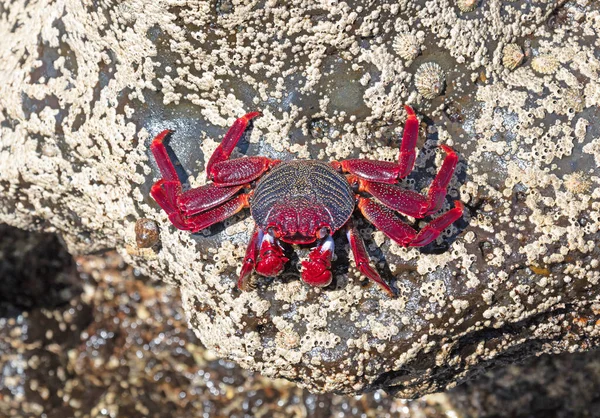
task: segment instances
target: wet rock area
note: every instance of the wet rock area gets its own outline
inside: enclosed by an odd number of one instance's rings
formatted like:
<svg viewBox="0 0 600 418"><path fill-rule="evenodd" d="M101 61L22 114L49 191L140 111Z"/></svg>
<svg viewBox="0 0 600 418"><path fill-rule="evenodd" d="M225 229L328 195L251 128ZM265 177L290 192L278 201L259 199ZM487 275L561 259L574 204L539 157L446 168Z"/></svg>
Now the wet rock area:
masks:
<svg viewBox="0 0 600 418"><path fill-rule="evenodd" d="M90 5L74 1L46 4L15 1L0 7L0 172L0 223L49 235L46 243L1 246L8 261L15 250L39 258L59 241L74 257L115 249L129 267L104 259L115 277L127 269L174 287L164 292L180 292L184 315L156 309L157 319L196 339L223 363L271 378L285 378L314 393L360 394L381 389L400 398L413 398L450 389L498 365L514 364L536 355L583 352L597 348L600 335L600 5L591 1L484 0L480 2L437 0L319 2L233 1L180 3L137 1ZM415 108L421 126L415 170L399 184L411 190L425 193L443 159L442 144L450 146L461 156L443 208L447 211L458 198L467 206L463 217L424 249L400 247L357 214L356 222L374 266L398 294L394 299L369 284L350 261L344 234L335 235L334 283L324 289L309 287L299 280L298 262L307 255L308 247L297 248L298 257L278 279L257 278L256 289L241 293L235 286L253 223L247 210L195 235L175 229L148 192L161 175L148 147L155 134L171 128L168 147L186 188L206 184L205 163L236 118L250 111L261 110L232 157L263 155L271 158L337 160L360 157L395 162L406 116L405 103ZM121 365L122 357L133 356L127 339L138 338L151 350L161 328L143 327L144 332L104 325L104 334L90 342L94 308L118 321L135 321L104 299L94 300L97 284L80 279L64 249L39 270L26 271L10 260L3 268L9 280L1 300L6 321L70 306L72 321L63 332L72 336L52 347L56 351L91 350L90 357L52 358L57 385L65 383L74 367L88 371L85 382L63 388L57 397L77 408L78 393L88 387L102 404L119 386L107 391L117 371L147 379L158 359L134 367ZM199 379L196 373L178 365L160 396L181 396L167 389L177 379ZM144 291L138 281L124 281L119 289L136 299ZM38 336L35 344L22 346L19 356L32 356L47 336ZM105 379L93 377L100 367L116 371ZM438 214L423 220L406 219L418 229ZM137 408L134 391L126 402ZM185 349L172 337L171 349ZM114 354L98 361L102 349ZM140 308L147 321L154 316Z"/></svg>
<svg viewBox="0 0 600 418"><path fill-rule="evenodd" d="M312 393L284 379L270 379L246 370L206 349L188 325L178 290L159 281L148 278L129 265L115 252L70 258L57 238L51 234L32 233L1 225L2 241L0 260L3 280L25 274L47 285L48 298L30 298L29 304L0 300L0 348L3 377L0 381L0 416L5 417L175 417L198 416L243 418L260 416L325 418L334 416L439 418L446 417L493 417L502 412L510 416L594 416L599 401L597 388L600 384L600 356L598 351L535 357L518 364L511 363L487 370L474 379L447 392L429 395L417 400L398 399L381 391L356 396ZM69 277L69 287L55 278L62 275ZM52 289L63 289L62 295Z"/></svg>

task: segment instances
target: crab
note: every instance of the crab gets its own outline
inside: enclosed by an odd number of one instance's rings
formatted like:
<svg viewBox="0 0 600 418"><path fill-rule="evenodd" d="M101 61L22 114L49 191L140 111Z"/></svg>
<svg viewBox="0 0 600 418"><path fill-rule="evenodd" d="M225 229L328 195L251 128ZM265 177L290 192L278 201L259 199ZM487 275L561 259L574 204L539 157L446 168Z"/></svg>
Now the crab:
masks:
<svg viewBox="0 0 600 418"><path fill-rule="evenodd" d="M307 159L284 161L261 156L247 156L230 160L230 155L252 119L260 116L261 112L250 112L235 121L211 156L206 166L208 184L185 191L163 141L172 131L164 130L155 137L150 147L162 177L151 188L151 196L167 214L170 221L176 228L195 233L230 217L248 207L255 224L242 264L237 285L240 290L249 290L252 286L249 279L254 271L262 276L275 277L283 271L287 261L284 243L302 245L316 244L302 264L301 278L306 284L322 287L329 285L332 280L331 265L334 248L333 235L340 230L344 232L349 243L357 269L391 296L395 294L371 264L366 248L353 219L356 209L374 226L393 241L402 246L420 247L429 244L439 236L442 231L463 216L464 205L458 200L454 200L454 207L431 221L418 231L403 220L399 214L419 219L436 213L442 208L450 181L458 161L458 156L449 146L441 145L445 157L426 195L399 187L398 180L407 177L412 170L415 161L419 122L412 108L405 105L407 116L397 162L362 159L351 159L327 162Z"/></svg>

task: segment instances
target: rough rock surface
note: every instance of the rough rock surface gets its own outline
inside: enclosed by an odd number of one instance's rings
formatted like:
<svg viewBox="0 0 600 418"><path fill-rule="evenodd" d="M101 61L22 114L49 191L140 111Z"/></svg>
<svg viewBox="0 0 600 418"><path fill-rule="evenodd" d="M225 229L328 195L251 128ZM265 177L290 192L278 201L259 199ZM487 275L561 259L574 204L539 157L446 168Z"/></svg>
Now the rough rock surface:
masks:
<svg viewBox="0 0 600 418"><path fill-rule="evenodd" d="M598 345L600 334L600 187L600 13L598 4L584 0L562 4L552 1L481 1L473 12L463 12L446 0L394 2L225 1L196 3L135 1L93 3L16 1L0 6L0 221L16 226L61 234L73 254L118 247L128 262L150 275L180 287L190 325L208 348L266 376L287 377L314 391L358 392L382 387L407 398L449 387L487 366L539 353L585 350ZM424 127L415 172L403 184L418 191L426 188L442 158L435 147L443 142L454 147L462 157L447 200L459 198L468 205L467 215L434 243L421 250L397 247L363 221L359 226L381 274L398 290L399 298L390 299L366 283L348 263L347 247L339 237L334 285L321 291L300 284L295 262L279 280L262 280L257 290L243 294L233 289L252 222L245 213L196 236L175 230L147 193L159 173L147 150L151 137L166 127L176 131L169 143L193 186L204 184L204 162L234 118L253 108L263 111L237 155L263 154L272 157L334 159L361 157L395 160L404 117L402 104L413 104ZM445 71L446 89L432 101L419 96L413 83L417 67L433 60ZM140 216L156 220L160 226L161 245L147 251L135 248L134 223ZM412 61L400 59L393 40L401 33L414 32L421 54ZM512 41L522 46L527 59L512 72L502 67L502 47ZM544 57L545 67L532 66L533 57Z"/></svg>
<svg viewBox="0 0 600 418"><path fill-rule="evenodd" d="M1 291L13 297L0 299L0 351L3 377L0 381L0 416L46 418L123 416L132 417L178 417L201 416L239 418L266 416L270 417L325 418L336 416L353 416L387 418L418 418L520 416L598 416L600 377L600 351L533 358L519 365L511 365L493 370L450 391L426 396L418 400L397 399L380 391L357 396L310 393L283 379L272 380L242 369L230 361L219 359L203 346L187 325L177 289L141 275L114 252L96 256L79 256L74 262L53 235L30 233L0 224L0 253ZM15 285L15 281L34 279L45 286L45 297L34 297L30 287Z"/></svg>

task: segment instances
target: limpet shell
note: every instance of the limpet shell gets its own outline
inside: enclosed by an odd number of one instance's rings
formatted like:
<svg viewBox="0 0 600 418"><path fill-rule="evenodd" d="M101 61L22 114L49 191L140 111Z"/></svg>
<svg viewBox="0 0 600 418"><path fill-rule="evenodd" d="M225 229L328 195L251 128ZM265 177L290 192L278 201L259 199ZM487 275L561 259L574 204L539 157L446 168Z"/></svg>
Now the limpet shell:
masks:
<svg viewBox="0 0 600 418"><path fill-rule="evenodd" d="M398 55L404 59L408 60L412 60L416 58L419 54L420 50L419 43L417 38L414 34L408 33L399 33L395 38L392 44L393 49Z"/></svg>
<svg viewBox="0 0 600 418"><path fill-rule="evenodd" d="M469 12L474 10L477 6L479 2L479 0L456 0L456 4L461 11L464 12Z"/></svg>
<svg viewBox="0 0 600 418"><path fill-rule="evenodd" d="M559 63L557 59L550 55L540 55L535 57L534 57L531 63L532 68L537 72L543 74L552 74L558 69Z"/></svg>
<svg viewBox="0 0 600 418"><path fill-rule="evenodd" d="M514 43L506 45L503 49L503 53L502 62L505 68L510 70L514 70L518 66L520 65L524 58L524 54L520 46Z"/></svg>
<svg viewBox="0 0 600 418"><path fill-rule="evenodd" d="M437 63L429 62L421 65L418 69L415 75L415 85L419 93L426 99L433 99L441 94L445 85L445 75L441 67Z"/></svg>
<svg viewBox="0 0 600 418"><path fill-rule="evenodd" d="M159 240L159 229L158 224L154 221L150 219L146 218L141 218L136 221L135 227L136 243L139 248L149 248L155 245Z"/></svg>

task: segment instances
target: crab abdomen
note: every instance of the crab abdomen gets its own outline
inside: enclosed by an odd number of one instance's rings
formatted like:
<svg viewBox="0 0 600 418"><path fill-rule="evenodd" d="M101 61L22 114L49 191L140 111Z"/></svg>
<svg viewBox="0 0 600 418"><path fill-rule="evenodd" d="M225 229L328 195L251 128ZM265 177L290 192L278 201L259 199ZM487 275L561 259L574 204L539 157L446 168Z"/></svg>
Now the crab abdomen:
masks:
<svg viewBox="0 0 600 418"><path fill-rule="evenodd" d="M355 204L354 195L345 177L333 169L330 165L323 162L311 160L295 160L280 163L262 178L257 185L250 203L251 213L257 225L262 228L277 227L280 231L282 240L293 243L308 243L315 241L315 231L324 226L330 227L332 233L344 225L354 210Z"/></svg>

